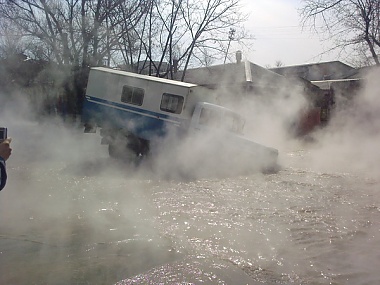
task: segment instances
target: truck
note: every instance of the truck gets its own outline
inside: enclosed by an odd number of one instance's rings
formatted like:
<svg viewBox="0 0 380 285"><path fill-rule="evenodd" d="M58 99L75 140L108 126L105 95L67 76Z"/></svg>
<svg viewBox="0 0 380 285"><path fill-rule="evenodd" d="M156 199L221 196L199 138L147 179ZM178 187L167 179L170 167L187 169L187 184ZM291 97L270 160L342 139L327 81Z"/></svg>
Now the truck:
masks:
<svg viewBox="0 0 380 285"><path fill-rule="evenodd" d="M194 137L201 138L210 135L213 139L207 141L207 145L212 145L213 152L220 150L219 157L223 157L223 153L233 156L235 151L242 157L249 158L253 166L259 160L264 168L276 164L278 153L276 149L259 144L249 140L243 136L243 131L245 120L240 114L220 105L216 92L199 85L162 78L102 67L92 67L90 71L83 107L82 118L85 133L93 133L100 129L101 143L107 145L110 156L116 158L139 160L144 157L154 155L154 144L169 136L179 141L187 137Z"/></svg>

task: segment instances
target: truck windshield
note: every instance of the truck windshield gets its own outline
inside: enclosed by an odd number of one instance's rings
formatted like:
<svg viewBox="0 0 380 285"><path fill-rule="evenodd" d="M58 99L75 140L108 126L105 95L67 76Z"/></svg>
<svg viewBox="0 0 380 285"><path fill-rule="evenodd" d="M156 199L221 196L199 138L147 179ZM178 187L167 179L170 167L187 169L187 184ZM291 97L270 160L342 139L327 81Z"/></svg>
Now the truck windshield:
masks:
<svg viewBox="0 0 380 285"><path fill-rule="evenodd" d="M219 110L207 108L202 108L200 116L199 123L202 125L219 128L221 124L221 113Z"/></svg>
<svg viewBox="0 0 380 285"><path fill-rule="evenodd" d="M235 133L242 134L245 122L243 118L237 114L230 111L227 111L223 109L202 108L199 121L200 124L214 128L221 129Z"/></svg>
<svg viewBox="0 0 380 285"><path fill-rule="evenodd" d="M236 114L232 112L225 112L224 116L223 117L223 122L224 126L227 130L235 133L242 134L245 122L243 118L237 114Z"/></svg>

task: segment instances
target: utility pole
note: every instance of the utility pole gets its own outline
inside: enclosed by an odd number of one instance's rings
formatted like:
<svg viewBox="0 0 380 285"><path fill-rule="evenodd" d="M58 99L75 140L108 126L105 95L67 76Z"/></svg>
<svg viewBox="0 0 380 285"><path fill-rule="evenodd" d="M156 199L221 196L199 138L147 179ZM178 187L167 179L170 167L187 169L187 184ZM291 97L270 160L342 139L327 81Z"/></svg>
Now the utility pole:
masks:
<svg viewBox="0 0 380 285"><path fill-rule="evenodd" d="M227 48L224 61L224 65L226 62L226 61L228 54L231 42L234 38L234 33L235 35L236 30L232 28L230 28L229 35L229 39Z"/></svg>

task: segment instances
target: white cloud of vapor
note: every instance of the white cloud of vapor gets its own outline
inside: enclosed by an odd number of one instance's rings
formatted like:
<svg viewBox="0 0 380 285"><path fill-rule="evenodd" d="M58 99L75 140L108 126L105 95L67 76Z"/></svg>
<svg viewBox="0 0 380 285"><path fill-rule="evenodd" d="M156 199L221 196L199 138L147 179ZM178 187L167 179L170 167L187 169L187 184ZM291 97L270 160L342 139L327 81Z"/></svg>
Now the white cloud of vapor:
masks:
<svg viewBox="0 0 380 285"><path fill-rule="evenodd" d="M363 87L358 95L350 101L340 105L341 100L337 99L337 107L331 121L327 127L315 134L318 143L313 147L310 153L310 166L322 171L356 172L365 173L373 177L377 176L380 170L379 162L380 154L378 150L378 146L380 142L380 116L379 112L380 106L380 83L378 79L380 76L380 71L377 67L363 81Z"/></svg>

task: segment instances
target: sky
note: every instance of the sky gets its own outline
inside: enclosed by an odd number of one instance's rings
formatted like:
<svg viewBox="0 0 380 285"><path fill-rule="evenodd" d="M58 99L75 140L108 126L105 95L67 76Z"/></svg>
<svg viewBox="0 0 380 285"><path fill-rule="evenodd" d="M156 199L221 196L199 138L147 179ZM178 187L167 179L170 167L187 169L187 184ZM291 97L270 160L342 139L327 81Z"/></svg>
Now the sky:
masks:
<svg viewBox="0 0 380 285"><path fill-rule="evenodd" d="M244 13L249 13L249 18L245 25L246 29L253 35L255 39L251 47L233 47L236 49L241 49L243 53L243 58L264 67L274 67L278 60L285 66L338 60L336 53L327 52L333 43L321 40L319 36L308 29L302 29L298 8L301 8L301 0L240 0Z"/></svg>

